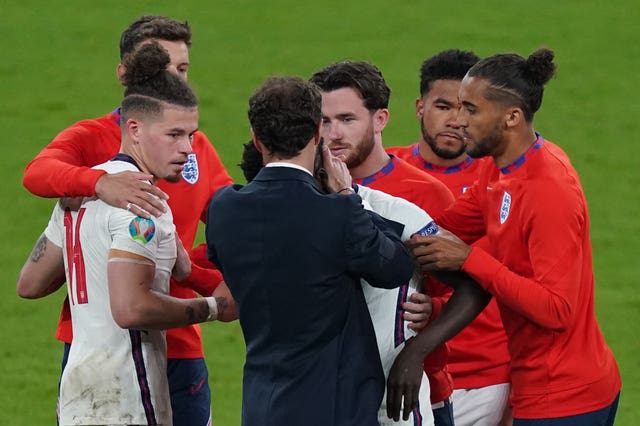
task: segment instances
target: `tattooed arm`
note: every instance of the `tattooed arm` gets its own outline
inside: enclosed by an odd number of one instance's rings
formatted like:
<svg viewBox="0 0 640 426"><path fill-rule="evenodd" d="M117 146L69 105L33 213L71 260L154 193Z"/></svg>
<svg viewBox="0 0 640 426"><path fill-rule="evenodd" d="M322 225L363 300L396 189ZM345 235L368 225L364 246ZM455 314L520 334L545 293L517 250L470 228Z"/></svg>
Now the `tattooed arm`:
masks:
<svg viewBox="0 0 640 426"><path fill-rule="evenodd" d="M229 322L238 319L238 313L236 305L228 287L223 280L214 291L213 295L218 302L218 311L217 320L224 322Z"/></svg>
<svg viewBox="0 0 640 426"><path fill-rule="evenodd" d="M151 286L154 278L155 270L155 264L150 260L137 254L121 250L111 249L109 253L108 276L109 293L111 309L114 320L121 328L146 329L169 329L217 319L227 312L228 302L225 297L208 297L188 299L177 298L153 290Z"/></svg>
<svg viewBox="0 0 640 426"><path fill-rule="evenodd" d="M58 290L65 283L65 273L62 249L51 242L42 234L36 243L29 257L25 263L19 275L17 283L17 292L20 297L31 299L42 298Z"/></svg>

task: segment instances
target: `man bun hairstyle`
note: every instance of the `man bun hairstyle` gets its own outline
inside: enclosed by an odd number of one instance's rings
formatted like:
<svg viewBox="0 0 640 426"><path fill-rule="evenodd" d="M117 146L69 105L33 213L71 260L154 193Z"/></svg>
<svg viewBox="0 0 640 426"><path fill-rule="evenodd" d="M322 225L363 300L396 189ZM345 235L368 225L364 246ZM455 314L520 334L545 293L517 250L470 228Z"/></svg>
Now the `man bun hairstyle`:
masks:
<svg viewBox="0 0 640 426"><path fill-rule="evenodd" d="M296 157L312 138L318 134L321 117L321 94L315 85L298 77L276 76L268 79L259 87L249 100L248 116L254 133L257 138L272 155L277 155L285 159Z"/></svg>
<svg viewBox="0 0 640 426"><path fill-rule="evenodd" d="M380 70L373 64L363 61L342 61L330 65L319 71L312 76L310 81L314 83L324 92L328 92L344 88L351 88L358 92L363 101L365 107L371 111L388 108L391 91L384 78Z"/></svg>
<svg viewBox="0 0 640 426"><path fill-rule="evenodd" d="M183 41L189 48L191 45L191 29L187 21L181 22L175 20L167 17L154 15L145 15L140 17L132 23L124 31L121 36L119 45L120 49L120 59L122 60L128 55L133 53L142 42L154 39L172 41Z"/></svg>
<svg viewBox="0 0 640 426"><path fill-rule="evenodd" d="M477 63L480 59L476 54L470 51L464 51L457 49L449 49L441 52L425 60L422 64L420 70L420 95L423 96L431 89L431 82L438 80L454 80L461 81L472 66Z"/></svg>
<svg viewBox="0 0 640 426"><path fill-rule="evenodd" d="M121 112L126 121L132 111L143 111L149 113L158 114L168 104L186 108L195 108L198 104L197 96L185 81L165 68L170 62L170 57L167 51L156 42L151 42L142 45L124 61L125 71L123 78L123 83L125 87L124 99L122 103Z"/></svg>
<svg viewBox="0 0 640 426"><path fill-rule="evenodd" d="M553 51L546 48L539 48L526 59L516 54L499 54L491 56L480 61L469 70L467 76L488 80L489 86L485 94L486 99L506 105L515 105L522 109L526 122L531 122L535 113L541 106L545 84L555 75L556 68Z"/></svg>
<svg viewBox="0 0 640 426"><path fill-rule="evenodd" d="M524 71L523 69L524 75L536 84L543 86L555 75L556 66L553 62L554 56L555 58L554 52L549 49L544 48L540 48L530 55L525 62Z"/></svg>

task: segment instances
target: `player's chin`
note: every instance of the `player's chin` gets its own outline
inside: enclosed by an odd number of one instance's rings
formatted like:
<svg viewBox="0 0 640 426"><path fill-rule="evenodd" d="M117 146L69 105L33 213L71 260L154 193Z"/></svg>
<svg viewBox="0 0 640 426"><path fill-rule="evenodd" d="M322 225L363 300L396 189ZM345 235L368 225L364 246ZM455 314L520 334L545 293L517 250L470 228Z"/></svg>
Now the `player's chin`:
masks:
<svg viewBox="0 0 640 426"><path fill-rule="evenodd" d="M176 183L180 181L182 176L180 171L176 173L170 174L164 177L164 180L171 183Z"/></svg>

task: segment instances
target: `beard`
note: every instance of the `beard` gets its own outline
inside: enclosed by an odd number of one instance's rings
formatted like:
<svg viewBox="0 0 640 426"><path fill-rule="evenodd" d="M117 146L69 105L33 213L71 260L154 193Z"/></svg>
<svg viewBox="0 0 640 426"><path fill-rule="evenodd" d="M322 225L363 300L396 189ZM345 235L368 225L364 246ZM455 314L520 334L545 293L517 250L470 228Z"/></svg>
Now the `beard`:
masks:
<svg viewBox="0 0 640 426"><path fill-rule="evenodd" d="M466 143L466 153L473 158L479 158L491 155L497 146L499 146L503 139L499 125L496 125L490 132L478 140L472 139L474 143ZM467 135L466 130L463 134Z"/></svg>
<svg viewBox="0 0 640 426"><path fill-rule="evenodd" d="M436 155L441 158L449 160L457 158L465 153L466 145L465 143L462 143L460 147L456 150L438 146L434 137L429 134L424 125L424 120L420 120L421 126L421 131L423 138L427 144Z"/></svg>
<svg viewBox="0 0 640 426"><path fill-rule="evenodd" d="M163 179L168 182L171 183L175 183L179 182L182 178L182 173L176 173L178 174L174 174L166 176Z"/></svg>
<svg viewBox="0 0 640 426"><path fill-rule="evenodd" d="M370 124L361 140L355 146L352 153L345 158L345 163L348 169L351 169L360 165L366 160L373 150L375 145L374 135L373 128L373 123Z"/></svg>

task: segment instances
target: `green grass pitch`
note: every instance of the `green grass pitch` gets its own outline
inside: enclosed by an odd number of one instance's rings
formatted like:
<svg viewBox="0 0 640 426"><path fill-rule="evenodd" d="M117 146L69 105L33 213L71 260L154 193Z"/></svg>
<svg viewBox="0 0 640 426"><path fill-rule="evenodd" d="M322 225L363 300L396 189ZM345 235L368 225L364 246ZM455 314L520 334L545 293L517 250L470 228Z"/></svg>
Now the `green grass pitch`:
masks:
<svg viewBox="0 0 640 426"><path fill-rule="evenodd" d="M242 182L238 166L242 143L248 139L247 98L269 74L293 74L307 77L326 64L343 59L364 59L379 65L392 89L391 119L383 138L387 146L413 143L419 130L412 109L418 90L418 69L422 59L446 48L472 49L482 56L511 50L526 56L539 46L554 48L559 68L557 78L548 84L543 105L536 118L536 129L568 152L581 177L590 207L596 278L597 315L608 342L615 353L624 378L617 425L640 425L640 327L640 298L638 294L640 241L640 172L637 152L640 112L638 27L640 6L636 0L569 0L453 2L406 1L328 1L311 3L290 0L256 1L241 0L160 2L155 1L115 2L21 0L17 2L0 1L0 118L3 147L0 170L2 185L2 239L0 311L2 315L0 355L0 425L53 425L62 345L53 338L63 292L39 301L20 300L15 293L15 281L21 265L46 224L54 201L34 198L20 185L24 166L59 131L77 120L104 115L118 104L122 91L115 78L118 34L135 18L143 13L164 14L191 22L194 32L190 78L201 99L200 127L209 135L234 178ZM243 342L238 324L205 324L202 329L213 394L214 425L239 425Z"/></svg>

